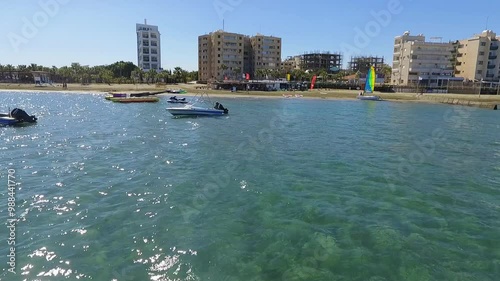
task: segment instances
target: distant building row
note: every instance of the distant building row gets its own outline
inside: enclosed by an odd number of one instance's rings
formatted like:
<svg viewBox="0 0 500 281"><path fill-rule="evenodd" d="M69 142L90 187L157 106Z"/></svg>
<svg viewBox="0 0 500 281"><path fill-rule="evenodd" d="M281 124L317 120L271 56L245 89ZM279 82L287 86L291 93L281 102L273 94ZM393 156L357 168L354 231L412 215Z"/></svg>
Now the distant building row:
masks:
<svg viewBox="0 0 500 281"><path fill-rule="evenodd" d="M325 71L329 73L335 73L342 69L342 55L338 53L318 52L306 53L298 56L290 57L282 62L281 58L282 50L282 38L258 34L251 37L246 35L219 30L205 35L198 36L198 68L200 81L210 81L237 80L249 74L250 78L253 79L260 76L258 71L265 70L282 70L289 73L295 69L315 71ZM350 70L366 73L370 66L375 66L377 72L381 71L384 64L384 57L352 57L349 63Z"/></svg>
<svg viewBox="0 0 500 281"><path fill-rule="evenodd" d="M446 84L451 80L482 81L498 82L500 79L500 63L499 54L500 38L495 33L490 30L485 30L480 34L476 35L471 38L447 43L425 41L425 36L421 35L413 36L407 31L401 36L395 37L393 64L391 83L395 85L404 85L421 84L431 86L442 86Z"/></svg>

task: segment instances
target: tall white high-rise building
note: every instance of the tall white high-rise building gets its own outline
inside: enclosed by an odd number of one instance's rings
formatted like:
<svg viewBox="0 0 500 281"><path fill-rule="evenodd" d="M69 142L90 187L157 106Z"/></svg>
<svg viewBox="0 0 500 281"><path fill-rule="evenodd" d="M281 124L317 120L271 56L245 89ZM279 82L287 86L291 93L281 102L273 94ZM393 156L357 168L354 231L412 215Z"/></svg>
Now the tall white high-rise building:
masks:
<svg viewBox="0 0 500 281"><path fill-rule="evenodd" d="M150 69L154 69L158 71L162 71L161 62L161 54L160 33L158 29L158 26L148 25L145 19L144 24L136 24L137 42L138 67L145 71L149 71Z"/></svg>

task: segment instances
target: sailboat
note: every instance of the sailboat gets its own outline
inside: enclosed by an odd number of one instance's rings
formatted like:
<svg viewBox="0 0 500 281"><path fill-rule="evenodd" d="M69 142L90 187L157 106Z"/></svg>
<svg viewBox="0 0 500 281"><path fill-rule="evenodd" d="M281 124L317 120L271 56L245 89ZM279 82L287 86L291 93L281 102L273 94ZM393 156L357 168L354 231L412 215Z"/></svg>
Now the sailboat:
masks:
<svg viewBox="0 0 500 281"><path fill-rule="evenodd" d="M374 91L375 82L376 78L375 70L374 66L371 66L367 74L364 93L360 94L356 97L361 100L373 100L377 101L381 100L380 96L371 95L367 95L363 94L366 93L373 93Z"/></svg>

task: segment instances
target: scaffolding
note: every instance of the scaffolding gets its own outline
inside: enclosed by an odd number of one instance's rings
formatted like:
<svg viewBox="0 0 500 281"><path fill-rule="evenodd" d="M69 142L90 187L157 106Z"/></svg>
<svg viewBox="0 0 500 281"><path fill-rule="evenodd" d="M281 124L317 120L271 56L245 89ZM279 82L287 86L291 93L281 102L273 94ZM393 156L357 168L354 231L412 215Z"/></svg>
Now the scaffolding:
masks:
<svg viewBox="0 0 500 281"><path fill-rule="evenodd" d="M384 64L384 57L370 56L356 56L350 58L349 66L349 70L353 72L367 73L369 68L373 65L377 73L382 73L382 69Z"/></svg>
<svg viewBox="0 0 500 281"><path fill-rule="evenodd" d="M300 67L304 70L308 70L317 71L324 70L330 73L338 72L342 67L342 55L339 53L321 52L317 52L305 53L301 55Z"/></svg>

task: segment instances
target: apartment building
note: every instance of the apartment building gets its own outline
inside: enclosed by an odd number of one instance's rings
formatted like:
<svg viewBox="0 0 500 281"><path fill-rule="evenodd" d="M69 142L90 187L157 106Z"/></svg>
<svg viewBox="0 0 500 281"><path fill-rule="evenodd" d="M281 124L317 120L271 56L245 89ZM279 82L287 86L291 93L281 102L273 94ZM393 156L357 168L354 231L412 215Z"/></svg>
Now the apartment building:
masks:
<svg viewBox="0 0 500 281"><path fill-rule="evenodd" d="M244 49L245 35L234 33L225 32L221 30L205 35L199 36L199 79L202 81L216 80L235 79L242 76L244 65Z"/></svg>
<svg viewBox="0 0 500 281"><path fill-rule="evenodd" d="M198 36L198 61L199 81L232 80L238 80L248 73L253 77L258 69L278 69L281 65L281 38L270 36L258 35L251 37L242 34L226 32L227 31L220 30L204 35Z"/></svg>
<svg viewBox="0 0 500 281"><path fill-rule="evenodd" d="M464 79L472 81L499 81L500 75L500 59L497 58L500 54L499 47L500 45L499 38L492 30L485 30L480 34L476 35L471 38L457 41L456 46L456 55L455 76L464 78Z"/></svg>
<svg viewBox="0 0 500 281"><path fill-rule="evenodd" d="M146 19L144 24L136 24L137 41L137 45L138 67L145 71L152 69L159 71L162 70L161 63L161 46L160 33L158 29L158 26L148 25Z"/></svg>
<svg viewBox="0 0 500 281"><path fill-rule="evenodd" d="M257 34L257 35L250 38L251 45L252 51L252 68L251 72L255 75L261 69L268 69L273 70L281 68L281 38L270 36L265 36L261 34Z"/></svg>
<svg viewBox="0 0 500 281"><path fill-rule="evenodd" d="M443 86L444 82L452 79L454 72L454 65L453 56L454 48L453 43L431 42L425 40L425 36L421 34L416 36L410 35L410 32L405 32L403 35L395 37L392 76L392 84L405 86L410 85Z"/></svg>

